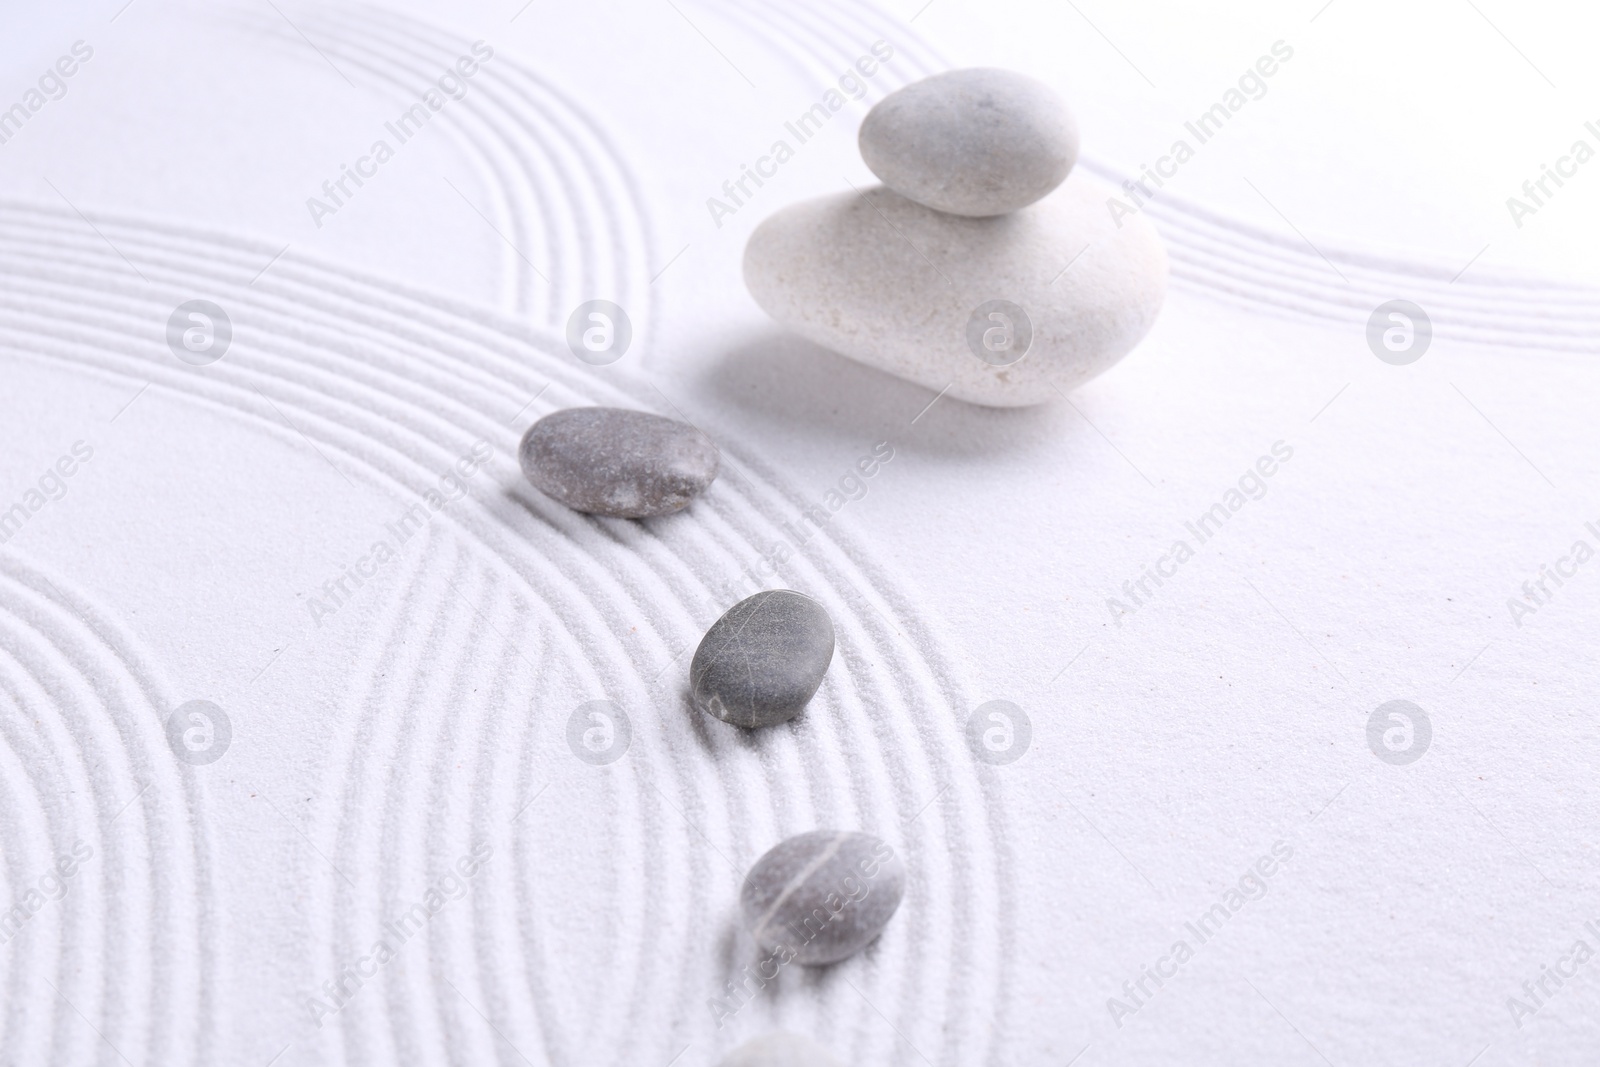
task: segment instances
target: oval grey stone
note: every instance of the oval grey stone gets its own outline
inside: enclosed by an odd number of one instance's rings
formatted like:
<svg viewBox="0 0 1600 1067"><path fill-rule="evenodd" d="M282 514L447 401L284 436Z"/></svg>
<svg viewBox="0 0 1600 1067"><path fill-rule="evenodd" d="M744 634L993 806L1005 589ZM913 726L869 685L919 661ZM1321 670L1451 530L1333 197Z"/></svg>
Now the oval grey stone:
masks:
<svg viewBox="0 0 1600 1067"><path fill-rule="evenodd" d="M576 511L609 517L642 518L678 512L712 483L718 471L718 451L699 430L685 423L644 412L606 407L588 407L559 410L537 421L525 434L519 447L519 461L525 475L536 488Z"/></svg>
<svg viewBox="0 0 1600 1067"><path fill-rule="evenodd" d="M992 68L972 68L935 75L891 93L871 109L860 128L858 144L866 164L885 185L911 200L944 212L966 216L991 216L1011 212L1039 200L1060 185L1078 158L1079 137L1075 121L1061 98L1045 84L1016 72Z"/></svg>
<svg viewBox="0 0 1600 1067"><path fill-rule="evenodd" d="M792 590L767 590L742 600L722 615L706 632L690 665L691 700L698 709L735 725L754 728L783 722L799 714L820 686L834 652L835 636L830 617L817 601Z"/></svg>
<svg viewBox="0 0 1600 1067"><path fill-rule="evenodd" d="M869 834L849 831L813 831L788 838L764 854L748 872L741 894L741 908L747 928L763 950L781 953L803 964L829 964L853 955L877 937L899 906L905 890L905 867L887 843Z"/></svg>
<svg viewBox="0 0 1600 1067"><path fill-rule="evenodd" d="M740 1046L731 1052L720 1062L719 1067L840 1067L839 1061L825 1049L813 1041L800 1035L779 1031L756 1038Z"/></svg>

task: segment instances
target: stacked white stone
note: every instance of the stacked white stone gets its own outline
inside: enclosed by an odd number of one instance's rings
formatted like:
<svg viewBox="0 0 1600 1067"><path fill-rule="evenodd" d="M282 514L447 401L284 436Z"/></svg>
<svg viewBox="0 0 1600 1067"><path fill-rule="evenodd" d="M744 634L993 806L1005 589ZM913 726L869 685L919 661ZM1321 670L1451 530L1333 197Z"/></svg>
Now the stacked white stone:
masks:
<svg viewBox="0 0 1600 1067"><path fill-rule="evenodd" d="M1088 179L1067 180L1078 153L1077 126L1058 94L1032 78L1005 70L978 68L939 74L889 94L868 113L858 137L863 159L885 185L799 203L765 220L751 235L744 257L745 283L764 311L808 339L882 370L971 402L994 406L1024 406L1051 400L1109 368L1143 339L1157 317L1165 292L1168 260L1160 238L1143 216L1112 220Z"/></svg>

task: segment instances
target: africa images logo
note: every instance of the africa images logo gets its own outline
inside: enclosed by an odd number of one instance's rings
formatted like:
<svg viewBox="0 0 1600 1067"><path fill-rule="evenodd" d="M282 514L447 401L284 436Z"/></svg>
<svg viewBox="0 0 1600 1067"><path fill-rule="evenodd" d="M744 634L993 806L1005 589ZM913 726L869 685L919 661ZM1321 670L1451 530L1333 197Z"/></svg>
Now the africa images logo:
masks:
<svg viewBox="0 0 1600 1067"><path fill-rule="evenodd" d="M971 313L966 328L966 337L969 348L983 362L996 367L1010 366L1025 357L1031 347L1033 336L1033 325L1025 309L1011 301L997 299L984 302Z"/></svg>
<svg viewBox="0 0 1600 1067"><path fill-rule="evenodd" d="M166 734L169 745L179 760L192 766L208 765L220 759L231 745L232 737L231 720L223 709L209 700L191 700L174 710L166 722Z"/></svg>
<svg viewBox="0 0 1600 1067"><path fill-rule="evenodd" d="M166 327L166 339L169 348L179 360L192 366L203 366L219 361L226 353L232 341L232 326L230 318L220 306L210 300L194 299L178 305L170 315Z"/></svg>

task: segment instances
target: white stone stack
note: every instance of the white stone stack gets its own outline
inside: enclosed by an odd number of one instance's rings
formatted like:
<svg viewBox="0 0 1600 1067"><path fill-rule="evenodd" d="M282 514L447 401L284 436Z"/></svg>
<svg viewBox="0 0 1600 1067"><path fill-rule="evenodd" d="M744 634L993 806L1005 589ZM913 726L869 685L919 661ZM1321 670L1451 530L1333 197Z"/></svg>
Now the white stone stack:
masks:
<svg viewBox="0 0 1600 1067"><path fill-rule="evenodd" d="M1061 99L1045 85L1015 72L981 68L942 73L901 89L877 103L863 122L858 140L864 160L885 185L795 204L761 223L748 241L744 261L745 282L762 309L801 335L851 358L961 399L990 406L1024 406L1051 400L1112 366L1142 339L1156 320L1165 292L1168 259L1159 237L1142 215L1112 220L1102 192L1083 179L1066 181L1079 151L1076 125Z"/></svg>

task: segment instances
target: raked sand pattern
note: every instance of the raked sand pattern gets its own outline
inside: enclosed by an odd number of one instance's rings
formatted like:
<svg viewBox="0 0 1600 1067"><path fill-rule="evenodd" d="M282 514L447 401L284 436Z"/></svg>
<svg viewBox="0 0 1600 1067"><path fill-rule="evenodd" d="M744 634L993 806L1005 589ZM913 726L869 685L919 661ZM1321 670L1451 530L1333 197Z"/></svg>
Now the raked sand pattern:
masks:
<svg viewBox="0 0 1600 1067"><path fill-rule="evenodd" d="M501 235L502 309L525 321L560 327L572 307L598 293L626 307L635 318L635 343L645 341L660 291L651 287L646 266L658 266L637 176L600 124L562 90L511 57L497 54L481 63L477 75L462 80L455 70L460 57L474 57L473 40L394 12L368 6L333 6L310 11L296 24L323 43L338 63L394 101L394 122L445 74L455 74L461 98L440 91L446 104L420 127L374 127L373 138L384 138L397 153L405 149L399 135L449 138L463 167L473 170L493 196L481 203L459 189L440 184L440 198L460 198ZM270 11L248 10L217 15L238 42L267 43L286 62L311 66L321 62L290 25Z"/></svg>
<svg viewBox="0 0 1600 1067"><path fill-rule="evenodd" d="M517 478L512 457L522 422L572 404L663 405L650 384L582 367L550 336L297 259L248 284L268 248L101 216L96 225L160 289L202 288L230 307L236 333L228 358L203 369L178 364L154 329L167 310L105 245L66 214L15 207L2 212L5 356L56 363L138 390L142 381L302 448L309 442L344 476L394 495L397 515L479 440L499 459L385 566L381 608L370 630L346 635L354 657L319 751L321 781L306 823L304 936L283 977L305 996L302 1040L328 1052L332 1033L342 1041L338 1062L434 1061L475 1042L496 1054L476 1007L514 1044L560 1062L655 1057L668 1042L718 1048L710 1002L746 961L726 909L746 864L782 836L818 825L859 825L891 839L913 873L901 923L861 960L833 974L784 980L816 987L802 1000L769 990L743 1011L770 1012L839 1041L860 1040L859 1057L904 1057L864 1021L881 1010L902 1030L982 1063L995 1054L992 1020L1003 1016L1008 907L970 911L965 900L1005 901L1010 892L999 784L981 775L961 736L968 695L956 665L871 554L839 538L810 540L787 580L825 602L839 632L839 660L803 720L753 738L694 716L682 692L688 650L720 610L722 592L803 506L754 461L724 450L725 476L690 512L647 524L594 520L560 509ZM326 991L416 899L416 890L487 844L492 856L470 879L470 892L430 921L422 935L431 964ZM632 748L614 765L590 768L565 749L569 711L595 697L616 701L632 718ZM152 693L125 716L90 729L78 745L127 747L109 731L115 721L160 745L165 694ZM214 832L191 801L148 846L154 871L177 842ZM98 1017L109 1042L142 1048L148 1013L110 1001ZM137 773L99 787L102 812L138 792ZM216 1022L202 1000L182 1032L191 1046ZM60 720L54 701L17 689L29 716ZM571 974L572 953L613 962L603 975ZM538 397L512 424L515 398ZM158 938L154 967L176 943ZM35 760L34 775L68 774ZM211 951L228 942L196 931ZM951 931L940 945L923 932Z"/></svg>
<svg viewBox="0 0 1600 1067"><path fill-rule="evenodd" d="M1595 352L1600 315L1592 289L1475 265L1432 263L1320 243L1315 247L1212 212L1171 192L1160 192L1142 206L1157 224L1169 249L1174 285L1251 311L1349 324L1365 324L1374 307L1402 293L1429 313L1435 337L1489 345L1511 345L1551 351ZM1114 196L1125 175L1088 157L1078 164L1106 183L1105 196Z"/></svg>
<svg viewBox="0 0 1600 1067"><path fill-rule="evenodd" d="M472 206L505 235L494 307L458 302L293 251L262 273L280 245L85 206L106 240L59 203L0 203L0 363L155 398L220 421L264 458L243 476L282 489L276 458L296 455L389 502L372 536L438 488L440 475L481 443L490 457L349 604L319 619L296 605L298 627L262 636L245 675L317 670L336 679L315 700L320 732L290 753L301 798L228 777L269 725L235 704L236 751L208 768L175 761L164 733L169 711L192 696L139 637L141 627L19 541L0 550L0 779L5 785L0 900L46 899L0 947L6 971L0 1054L9 1063L609 1063L709 1065L735 1044L776 1026L811 1035L846 1063L1006 1064L1007 1007L1019 993L1016 862L1003 776L975 761L962 732L979 695L957 653L878 549L835 527L805 543L781 579L825 604L839 645L823 687L800 719L754 736L694 714L683 694L689 658L704 629L750 587L733 586L809 503L756 449L721 440L724 474L686 513L643 523L588 519L544 499L516 471L515 444L526 424L559 407L607 403L676 417L672 386L621 366L590 369L571 358L560 332L572 305L601 293L629 308L641 350L661 309L649 278L673 250L657 247L642 179L596 118L537 73L500 54L438 129L493 196ZM1334 259L1187 204L1173 193L1148 206L1171 252L1175 287L1250 310L1353 323L1400 291L1427 307L1439 336L1591 353L1599 314L1590 292L1327 251ZM778 839L820 826L858 828L887 839L908 867L907 897L879 943L828 972L787 971L720 1030L710 1009L757 954L739 932L737 897L744 870ZM900 19L870 4L751 5L710 0L691 6L697 20L738 29L805 87L826 85L880 37L898 49L871 84L874 97L951 65ZM295 15L331 56L402 98L470 49L471 39L373 8L331 7ZM233 866L277 859L219 810L260 809L290 858L260 874L293 903L270 937L243 919ZM202 368L174 360L161 331L175 303L201 294L226 306L236 332L227 358ZM632 742L615 763L585 764L567 746L571 712L601 698L627 711ZM231 30L308 67L322 62L267 10L224 17ZM90 854L69 877L43 881L80 840ZM1090 156L1077 165L1115 192L1122 177ZM311 582L264 592L286 602L325 595ZM404 918L430 890L444 903L422 924ZM372 945L388 938L397 958L373 965ZM272 1025L244 1041L240 1021L260 1016Z"/></svg>
<svg viewBox="0 0 1600 1067"><path fill-rule="evenodd" d="M5 995L2 1048L15 1063L91 1063L106 1051L75 1015L80 1011L115 1028L122 1045L148 1062L212 1062L228 1027L228 1007L218 998L220 966L227 953L227 931L212 884L217 828L209 817L206 785L171 758L162 727L173 695L137 638L61 574L51 575L12 554L0 555L0 692L5 792L4 899L23 905L25 917L12 907L4 925ZM58 863L64 854L80 859L69 876Z"/></svg>

